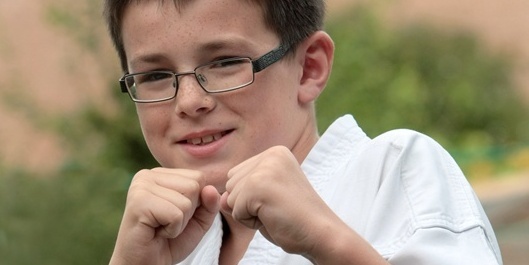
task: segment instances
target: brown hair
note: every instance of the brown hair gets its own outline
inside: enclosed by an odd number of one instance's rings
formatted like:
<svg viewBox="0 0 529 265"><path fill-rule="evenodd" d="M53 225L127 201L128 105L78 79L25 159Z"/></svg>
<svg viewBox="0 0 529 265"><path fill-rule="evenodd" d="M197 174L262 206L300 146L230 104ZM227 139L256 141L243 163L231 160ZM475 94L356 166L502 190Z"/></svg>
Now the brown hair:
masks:
<svg viewBox="0 0 529 265"><path fill-rule="evenodd" d="M302 41L316 31L322 29L325 12L325 5L324 0L244 0L253 2L261 8L266 25L278 35L281 40L282 44L287 45L293 49ZM104 14L109 32L120 59L122 70L127 73L127 60L124 48L121 31L123 14L126 7L134 1L142 1L140 0L104 0ZM177 8L186 0L173 0Z"/></svg>

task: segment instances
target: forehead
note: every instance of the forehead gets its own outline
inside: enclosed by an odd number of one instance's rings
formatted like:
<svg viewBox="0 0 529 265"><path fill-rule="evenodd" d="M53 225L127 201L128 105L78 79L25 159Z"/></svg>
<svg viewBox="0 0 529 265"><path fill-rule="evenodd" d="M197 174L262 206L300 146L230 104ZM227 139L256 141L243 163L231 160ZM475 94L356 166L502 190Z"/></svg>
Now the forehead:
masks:
<svg viewBox="0 0 529 265"><path fill-rule="evenodd" d="M219 47L219 43L238 45L242 47L253 47L264 46L268 48L277 45L278 37L267 28L264 22L263 14L260 7L252 1L242 0L199 0L185 1L176 5L172 1L148 0L146 1L133 1L125 10L123 15L122 32L125 51L129 62L133 61L137 58L152 54L161 54L166 57L173 56L191 56L195 53L203 52L206 47Z"/></svg>
<svg viewBox="0 0 529 265"><path fill-rule="evenodd" d="M190 17L196 18L195 22L200 21L213 20L221 16L225 23L236 22L240 20L245 20L248 24L264 23L264 10L260 0L135 0L129 0L123 5L120 13L118 14L120 18L120 26L122 33L127 23L127 17L131 16L136 20L143 20L159 16L164 17L165 23L169 23L180 17L180 23L185 23L186 19ZM136 16L139 14L138 9L145 9L154 10L157 12L145 12L140 16ZM146 21L137 21L144 24L149 23ZM208 10L208 12L200 12L200 11ZM254 18L251 21L248 17Z"/></svg>

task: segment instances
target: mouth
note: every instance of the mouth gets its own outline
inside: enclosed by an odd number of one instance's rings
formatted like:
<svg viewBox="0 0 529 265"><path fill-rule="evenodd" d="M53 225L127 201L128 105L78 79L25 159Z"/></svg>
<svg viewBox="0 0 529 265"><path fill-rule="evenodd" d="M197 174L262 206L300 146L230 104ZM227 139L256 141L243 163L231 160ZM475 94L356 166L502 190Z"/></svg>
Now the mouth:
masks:
<svg viewBox="0 0 529 265"><path fill-rule="evenodd" d="M206 145L216 141L220 139L226 135L234 131L232 130L227 130L229 131L225 131L207 135L201 136L199 137L195 137L180 141L179 143L184 144L188 144L200 146Z"/></svg>

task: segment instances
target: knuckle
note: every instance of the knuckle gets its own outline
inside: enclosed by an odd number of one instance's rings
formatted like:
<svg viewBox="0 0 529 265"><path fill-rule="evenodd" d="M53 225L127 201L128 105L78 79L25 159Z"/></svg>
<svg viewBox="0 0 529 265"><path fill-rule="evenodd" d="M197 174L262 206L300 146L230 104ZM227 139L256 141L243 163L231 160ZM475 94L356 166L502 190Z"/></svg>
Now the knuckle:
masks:
<svg viewBox="0 0 529 265"><path fill-rule="evenodd" d="M191 182L189 186L189 190L192 194L196 194L200 193L202 186L200 183L196 182Z"/></svg>
<svg viewBox="0 0 529 265"><path fill-rule="evenodd" d="M135 180L141 180L147 178L152 174L150 170L144 169L142 169L135 174L133 178L133 182Z"/></svg>
<svg viewBox="0 0 529 265"><path fill-rule="evenodd" d="M198 197L201 191L202 187L200 183L194 180L187 180L186 182L181 184L180 191L180 193L186 197L187 198L193 198Z"/></svg>
<svg viewBox="0 0 529 265"><path fill-rule="evenodd" d="M137 172L134 176L131 181L131 183L129 186L129 190L134 189L145 186L152 182L152 174L149 170L145 170L145 169Z"/></svg>
<svg viewBox="0 0 529 265"><path fill-rule="evenodd" d="M174 208L174 210L169 213L169 219L170 223L182 223L184 219L185 215L183 210L179 208Z"/></svg>
<svg viewBox="0 0 529 265"><path fill-rule="evenodd" d="M205 186L206 184L206 178L203 172L195 171L194 176L194 178L196 182L198 185L198 189Z"/></svg>
<svg viewBox="0 0 529 265"><path fill-rule="evenodd" d="M188 213L192 211L194 207L192 201L188 199L185 199L180 202L180 204L179 209L184 213Z"/></svg>
<svg viewBox="0 0 529 265"><path fill-rule="evenodd" d="M163 230L168 238L176 238L178 236L179 232L177 227L175 226L167 225L169 226L163 226Z"/></svg>
<svg viewBox="0 0 529 265"><path fill-rule="evenodd" d="M146 202L150 201L149 196L151 196L151 193L144 189L140 188L133 188L135 189L130 189L127 195L126 203L129 208L141 208L142 205L145 205L145 201Z"/></svg>
<svg viewBox="0 0 529 265"><path fill-rule="evenodd" d="M291 153L289 149L287 147L280 145L278 146L274 146L272 147L268 150L272 155L277 156L284 156Z"/></svg>
<svg viewBox="0 0 529 265"><path fill-rule="evenodd" d="M266 179L271 177L270 176L268 172L271 172L268 170L264 171L255 172L248 176L245 181L246 181L246 185L249 185L249 187L258 187L262 185L265 180L268 180Z"/></svg>
<svg viewBox="0 0 529 265"><path fill-rule="evenodd" d="M240 222L244 220L249 218L248 214L244 214L238 209L234 209L234 211L232 213L232 218L237 221Z"/></svg>

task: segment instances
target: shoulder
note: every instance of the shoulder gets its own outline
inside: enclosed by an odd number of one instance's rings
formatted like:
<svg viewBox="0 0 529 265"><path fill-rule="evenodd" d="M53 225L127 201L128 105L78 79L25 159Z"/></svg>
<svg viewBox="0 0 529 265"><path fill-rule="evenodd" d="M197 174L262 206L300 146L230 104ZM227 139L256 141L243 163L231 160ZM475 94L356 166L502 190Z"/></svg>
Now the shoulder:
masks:
<svg viewBox="0 0 529 265"><path fill-rule="evenodd" d="M403 170L407 168L422 168L423 174L419 174L423 177L430 177L450 175L463 175L457 164L449 153L436 141L430 137L417 131L406 129L396 129L384 133L372 139L363 146L361 152L364 154L359 157L370 157L370 159L382 159L382 163L386 165L389 163ZM431 170L435 170L436 174L431 174Z"/></svg>
<svg viewBox="0 0 529 265"><path fill-rule="evenodd" d="M422 245L431 245L433 249L451 249L450 242L454 244L464 244L468 243L474 247L453 249L455 257L477 257L471 254L465 254L464 251L476 251L494 260L494 256L499 257L497 244L492 229L482 208L470 185L456 162L444 148L429 136L412 130L400 129L390 131L376 137L364 146L361 157L377 161L382 170L371 176L378 178L377 192L371 210L367 236L380 252L399 256L413 250ZM449 238L447 242L440 241L441 237ZM396 236L388 241L388 235ZM384 221L393 220L390 224Z"/></svg>
<svg viewBox="0 0 529 265"><path fill-rule="evenodd" d="M440 144L430 137L422 133L413 130L405 129L396 129L384 133L372 139L372 144L389 144L396 148L402 149L417 148L436 149L444 150Z"/></svg>
<svg viewBox="0 0 529 265"><path fill-rule="evenodd" d="M363 147L360 156L359 168L371 178L377 180L377 187L376 199L372 209L380 217L378 219L383 220L383 216L394 215L394 222L402 222L402 225L409 225L409 233L425 227L448 225L452 229L459 224L468 220L468 209L475 210L475 202L471 195L472 191L462 172L446 150L431 138L421 133L405 129L399 129L387 132L374 138ZM386 207L393 204L392 208Z"/></svg>
<svg viewBox="0 0 529 265"><path fill-rule="evenodd" d="M463 172L449 153L442 146L429 136L412 130L400 129L387 132L373 139L364 149L365 153L380 152L374 156L384 161L380 163L387 169L383 172L381 182L399 186L401 192L405 197L411 207L416 208L412 211L417 214L421 212L418 207L426 205L438 205L444 202L455 204L449 206L444 213L463 208L475 208L475 198L473 198L473 192ZM467 203L466 207L462 205L454 206L463 202ZM456 218L460 212L452 216ZM414 217L421 219L418 215ZM431 202L425 205L424 202ZM425 212L430 211L425 208Z"/></svg>

